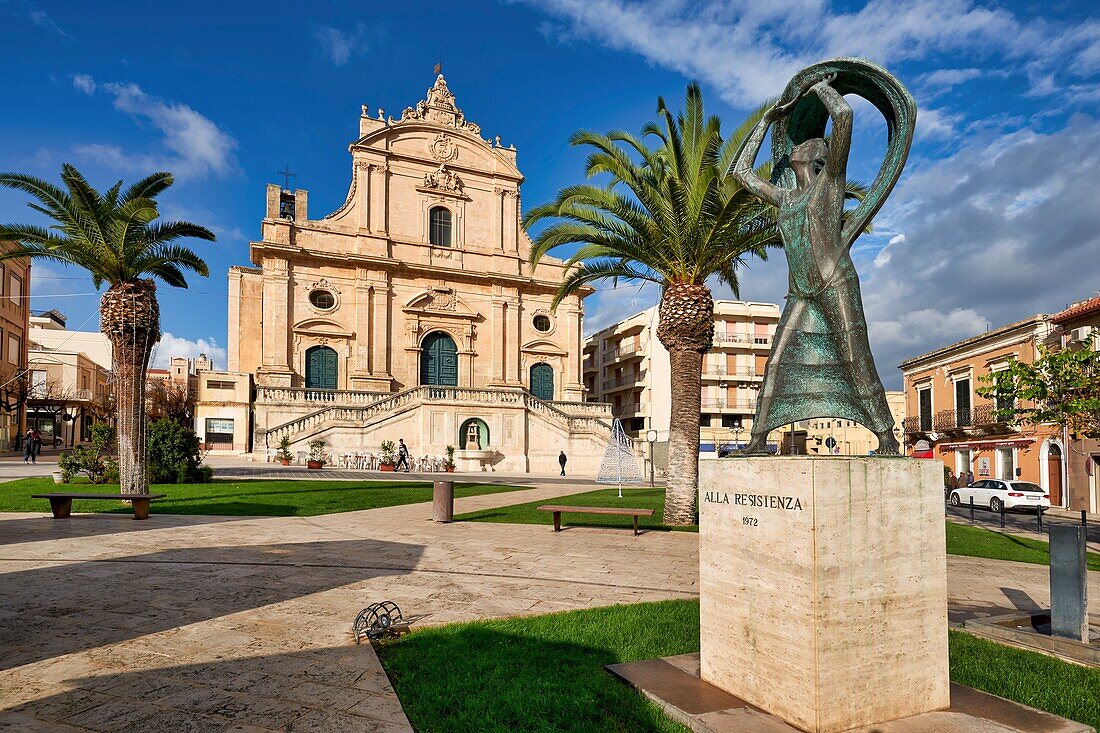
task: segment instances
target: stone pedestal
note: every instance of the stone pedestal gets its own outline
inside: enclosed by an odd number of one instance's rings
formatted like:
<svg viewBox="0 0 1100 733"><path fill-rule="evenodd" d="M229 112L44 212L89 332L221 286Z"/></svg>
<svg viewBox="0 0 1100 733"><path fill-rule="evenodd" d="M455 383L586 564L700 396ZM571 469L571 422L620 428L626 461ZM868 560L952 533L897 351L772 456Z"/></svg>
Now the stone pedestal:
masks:
<svg viewBox="0 0 1100 733"><path fill-rule="evenodd" d="M902 458L792 457L733 458L700 463L701 678L800 729L814 733L836 733L949 707L945 532L942 499L942 467L936 462Z"/></svg>

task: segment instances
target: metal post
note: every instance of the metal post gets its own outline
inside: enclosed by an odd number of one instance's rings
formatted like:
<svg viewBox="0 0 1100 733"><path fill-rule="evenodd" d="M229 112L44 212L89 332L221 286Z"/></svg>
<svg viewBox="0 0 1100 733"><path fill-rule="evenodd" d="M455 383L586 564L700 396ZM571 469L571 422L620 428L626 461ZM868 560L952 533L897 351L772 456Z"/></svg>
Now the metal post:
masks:
<svg viewBox="0 0 1100 733"><path fill-rule="evenodd" d="M974 500L972 495L969 500L969 505L970 521L973 522L974 520Z"/></svg>
<svg viewBox="0 0 1100 733"><path fill-rule="evenodd" d="M1003 501L1000 506L1000 527L1004 529L1006 525L1005 522L1005 506Z"/></svg>
<svg viewBox="0 0 1100 733"><path fill-rule="evenodd" d="M1081 526L1085 528L1087 534L1087 514L1086 510L1080 510L1081 518Z"/></svg>
<svg viewBox="0 0 1100 733"><path fill-rule="evenodd" d="M650 475L650 480L651 488L655 486L654 452L654 442L649 440L649 453Z"/></svg>
<svg viewBox="0 0 1100 733"><path fill-rule="evenodd" d="M1041 535L1044 532L1043 527L1043 507L1039 505L1037 512L1037 516L1038 530Z"/></svg>

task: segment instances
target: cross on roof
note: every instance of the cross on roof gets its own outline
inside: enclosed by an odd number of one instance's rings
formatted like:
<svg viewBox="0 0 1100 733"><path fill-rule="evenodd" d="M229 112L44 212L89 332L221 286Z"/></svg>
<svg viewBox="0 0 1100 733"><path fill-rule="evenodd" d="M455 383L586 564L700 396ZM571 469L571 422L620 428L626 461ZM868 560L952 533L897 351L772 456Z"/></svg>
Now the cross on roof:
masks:
<svg viewBox="0 0 1100 733"><path fill-rule="evenodd" d="M290 182L290 178L297 177L297 174L290 172L289 165L285 163L284 170L275 172L279 175L284 176L285 181L284 188L289 191Z"/></svg>

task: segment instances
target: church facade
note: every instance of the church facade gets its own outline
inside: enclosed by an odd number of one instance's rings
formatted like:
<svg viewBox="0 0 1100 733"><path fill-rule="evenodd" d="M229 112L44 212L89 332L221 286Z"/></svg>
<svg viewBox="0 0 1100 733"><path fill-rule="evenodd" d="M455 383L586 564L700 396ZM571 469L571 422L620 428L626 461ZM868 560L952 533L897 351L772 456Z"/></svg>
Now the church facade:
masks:
<svg viewBox="0 0 1100 733"><path fill-rule="evenodd" d="M351 145L351 179L346 201L333 212L311 219L307 192L269 184L261 241L250 243L251 267L232 267L229 273L228 375L250 379L253 397L248 429L253 452L276 447L284 435L301 451L312 440L325 439L328 450L378 451L382 441L403 438L414 455L442 455L448 445L457 446L460 470L548 471L555 467L559 450L566 450L571 468L594 471L606 445L610 427L610 406L586 401L581 372L584 293L568 298L553 312L550 300L567 272L561 261L546 257L536 268L527 263L531 244L521 226L520 188L524 179L516 164L516 149L482 137L479 126L465 118L441 74L424 98L396 119L362 108L358 137ZM217 400L200 396L200 436L208 420L219 420Z"/></svg>

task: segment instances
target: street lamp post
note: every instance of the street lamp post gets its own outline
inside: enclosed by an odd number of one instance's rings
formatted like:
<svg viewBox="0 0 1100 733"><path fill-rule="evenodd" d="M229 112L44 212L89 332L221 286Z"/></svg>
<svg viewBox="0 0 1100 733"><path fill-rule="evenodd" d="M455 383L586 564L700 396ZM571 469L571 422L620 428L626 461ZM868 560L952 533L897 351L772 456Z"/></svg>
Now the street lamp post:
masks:
<svg viewBox="0 0 1100 733"><path fill-rule="evenodd" d="M658 435L655 429L648 430L646 435L649 446L650 479L651 487L655 487L654 466L654 445L657 439Z"/></svg>

